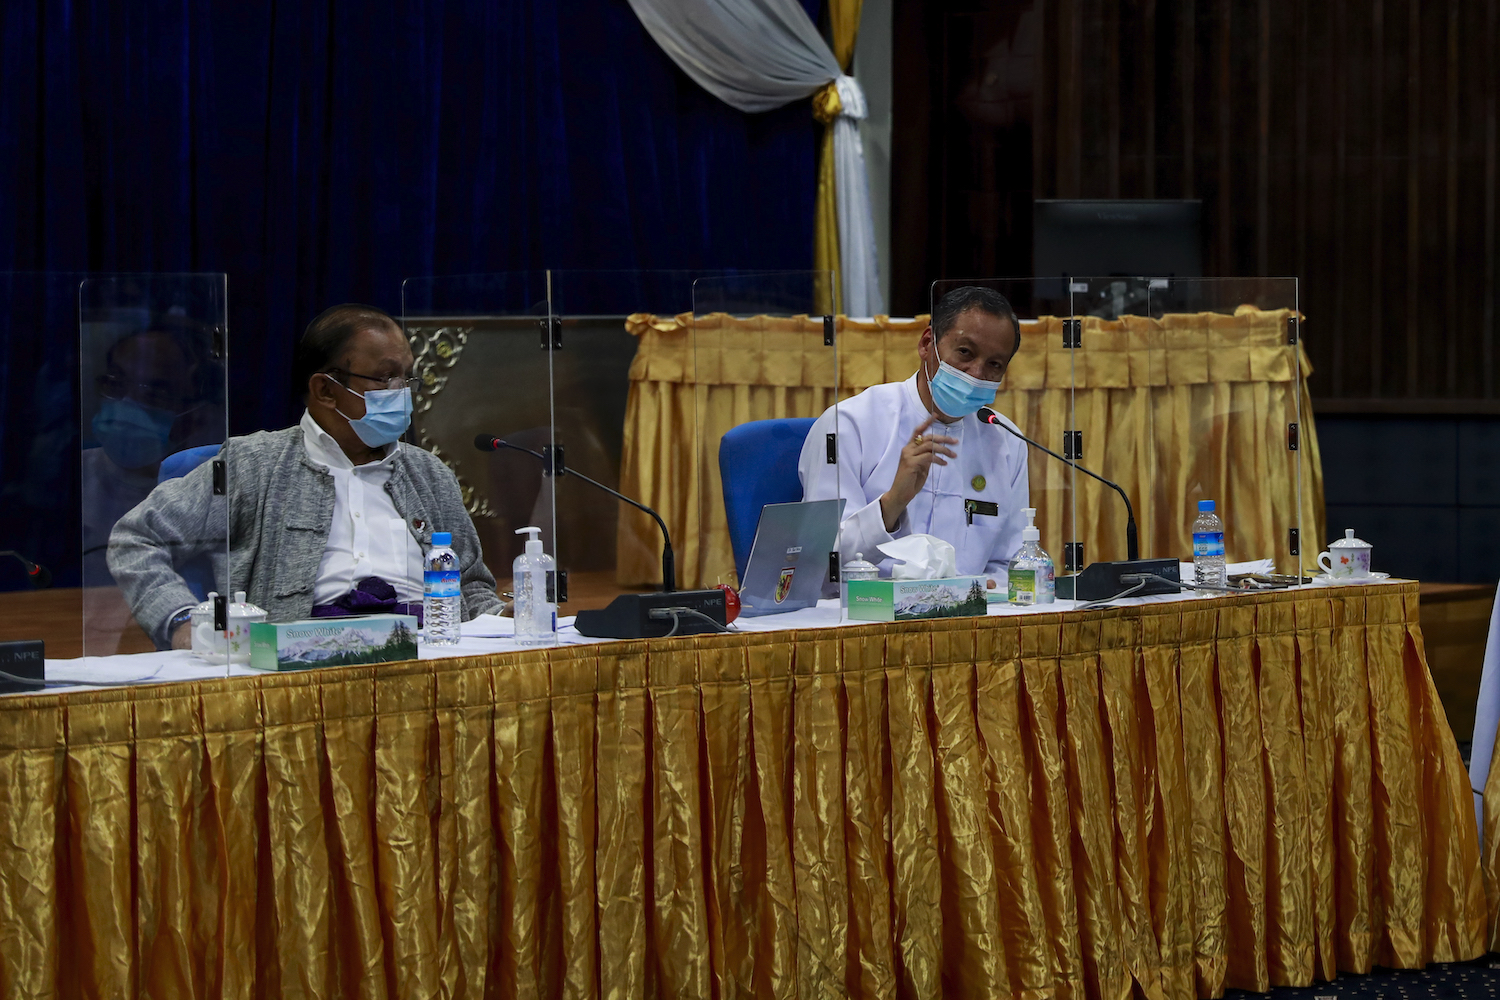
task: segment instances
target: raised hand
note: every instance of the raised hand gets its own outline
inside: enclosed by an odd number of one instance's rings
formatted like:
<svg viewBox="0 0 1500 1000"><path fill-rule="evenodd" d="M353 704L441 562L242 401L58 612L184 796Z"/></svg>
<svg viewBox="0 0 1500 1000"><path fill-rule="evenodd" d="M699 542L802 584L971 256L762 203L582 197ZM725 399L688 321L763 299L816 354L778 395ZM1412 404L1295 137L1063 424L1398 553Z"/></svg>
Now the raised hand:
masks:
<svg viewBox="0 0 1500 1000"><path fill-rule="evenodd" d="M927 434L936 420L936 415L930 415L916 430L903 447L897 471L892 485L880 499L883 521L887 531L892 531L906 507L923 487L933 464L947 465L946 459L956 457L956 453L949 446L957 443L957 439L940 433Z"/></svg>

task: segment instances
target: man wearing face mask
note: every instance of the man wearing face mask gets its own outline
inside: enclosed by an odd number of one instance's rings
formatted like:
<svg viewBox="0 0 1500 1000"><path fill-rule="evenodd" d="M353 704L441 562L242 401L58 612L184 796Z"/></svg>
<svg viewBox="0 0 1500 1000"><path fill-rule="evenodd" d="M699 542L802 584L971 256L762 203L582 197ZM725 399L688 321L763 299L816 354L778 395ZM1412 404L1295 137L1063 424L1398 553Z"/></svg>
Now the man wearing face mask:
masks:
<svg viewBox="0 0 1500 1000"><path fill-rule="evenodd" d="M200 338L164 322L127 334L112 344L104 356L104 371L94 381L98 407L87 428L95 446L83 448L81 459L83 509L84 583L89 588L110 583L105 556L110 534L117 520L147 497L155 487L161 460L171 453L214 440L208 415L218 415L222 427L222 407L211 395L212 379L204 376L205 360L194 348Z"/></svg>
<svg viewBox="0 0 1500 1000"><path fill-rule="evenodd" d="M1025 446L1017 438L979 422L976 411L992 404L1008 366L1019 347L1019 325L1009 301L995 291L973 285L953 289L940 300L918 342L919 370L906 381L876 385L826 411L813 425L800 455L799 470L805 500L846 499L838 549L845 562L859 552L888 575L893 561L881 558L877 545L913 533L936 535L954 545L960 575L986 575L999 586L1006 581L1006 568L1020 548L1029 494ZM837 466L826 462L826 435L837 431Z"/></svg>
<svg viewBox="0 0 1500 1000"><path fill-rule="evenodd" d="M502 609L454 475L432 453L399 441L412 416L413 356L400 327L386 313L368 306L340 305L325 311L309 325L297 348L294 367L307 407L298 426L231 439L221 453L228 461L229 497L213 497L211 462L161 486L117 524L110 540L109 566L142 626L161 648L190 646L188 615L197 602L174 568L199 549L215 560L215 579L225 580L222 546L192 540L230 537L229 590L246 590L249 602L268 610L271 622L375 612L420 614L423 558L433 531L449 531L460 563L464 619Z"/></svg>

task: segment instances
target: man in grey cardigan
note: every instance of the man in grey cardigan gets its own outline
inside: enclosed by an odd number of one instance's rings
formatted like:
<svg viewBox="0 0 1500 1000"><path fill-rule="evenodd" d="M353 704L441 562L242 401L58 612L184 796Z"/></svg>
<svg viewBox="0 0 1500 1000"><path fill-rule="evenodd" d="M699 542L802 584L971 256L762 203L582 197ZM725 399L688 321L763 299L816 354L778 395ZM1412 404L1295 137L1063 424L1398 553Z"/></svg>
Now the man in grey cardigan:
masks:
<svg viewBox="0 0 1500 1000"><path fill-rule="evenodd" d="M453 473L431 453L398 440L410 419L413 357L401 329L387 314L368 306L344 305L330 308L311 323L298 345L294 366L308 408L298 426L228 440L218 456L226 462L228 495L215 496L213 463L202 464L186 476L163 483L116 524L109 538L108 564L137 621L160 648L190 646L189 613L198 601L177 570L188 559L206 555L226 593L242 590L276 622L363 611L416 609L422 598L422 555L430 548L432 531L448 531L460 562L463 618L503 610Z"/></svg>

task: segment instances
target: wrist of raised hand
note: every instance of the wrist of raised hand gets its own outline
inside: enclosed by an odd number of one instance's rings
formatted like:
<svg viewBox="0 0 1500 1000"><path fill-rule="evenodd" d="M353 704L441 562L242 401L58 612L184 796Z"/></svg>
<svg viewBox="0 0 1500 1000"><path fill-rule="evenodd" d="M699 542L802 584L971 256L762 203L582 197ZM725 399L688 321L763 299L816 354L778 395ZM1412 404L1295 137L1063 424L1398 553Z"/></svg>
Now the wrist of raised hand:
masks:
<svg viewBox="0 0 1500 1000"><path fill-rule="evenodd" d="M880 504L883 526L887 532L893 532L898 524L910 500L897 497L893 489L882 495L880 499Z"/></svg>

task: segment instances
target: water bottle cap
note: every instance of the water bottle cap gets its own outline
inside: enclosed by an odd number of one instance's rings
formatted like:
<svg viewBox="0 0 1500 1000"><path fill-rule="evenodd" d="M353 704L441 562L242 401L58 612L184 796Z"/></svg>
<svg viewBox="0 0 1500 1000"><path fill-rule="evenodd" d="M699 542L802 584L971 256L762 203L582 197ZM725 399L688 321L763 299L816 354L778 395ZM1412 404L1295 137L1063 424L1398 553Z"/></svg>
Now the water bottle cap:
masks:
<svg viewBox="0 0 1500 1000"><path fill-rule="evenodd" d="M1198 500L1198 510L1201 512L1213 512L1215 509L1215 501L1210 499L1211 500Z"/></svg>
<svg viewBox="0 0 1500 1000"><path fill-rule="evenodd" d="M433 532L431 536L432 544L446 546L451 545L452 537L450 532Z"/></svg>

